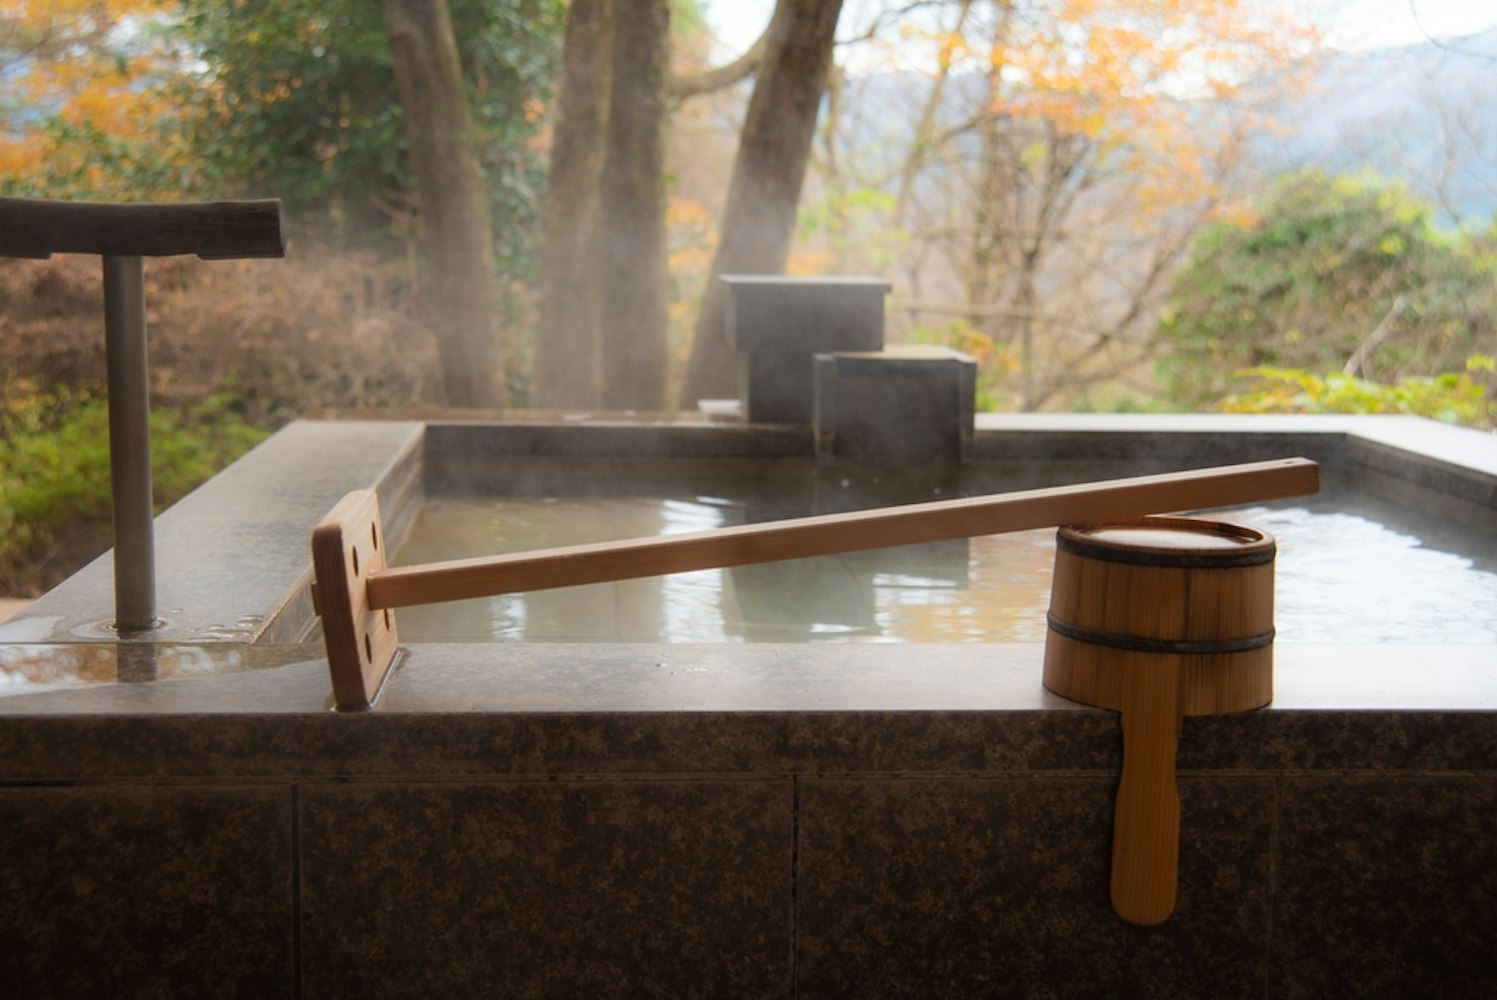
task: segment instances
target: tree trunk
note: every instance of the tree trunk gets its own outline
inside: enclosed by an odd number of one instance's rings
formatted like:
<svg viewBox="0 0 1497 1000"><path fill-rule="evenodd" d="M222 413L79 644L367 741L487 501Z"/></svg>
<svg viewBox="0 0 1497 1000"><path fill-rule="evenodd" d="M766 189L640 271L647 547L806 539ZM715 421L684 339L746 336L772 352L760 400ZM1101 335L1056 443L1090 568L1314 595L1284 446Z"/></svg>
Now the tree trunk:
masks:
<svg viewBox="0 0 1497 1000"><path fill-rule="evenodd" d="M796 222L796 211L813 140L820 100L826 82L842 0L779 0L769 30L769 37L744 124L731 180L721 237L698 320L681 403L691 407L698 399L730 396L737 392L739 358L725 341L725 300L718 276L731 273L781 273L785 267Z"/></svg>
<svg viewBox="0 0 1497 1000"><path fill-rule="evenodd" d="M610 409L664 409L666 405L667 339L664 134L669 42L670 0L632 0L613 21L612 90L608 125L607 164L602 186L603 300L603 404Z"/></svg>
<svg viewBox="0 0 1497 1000"><path fill-rule="evenodd" d="M547 191L542 297L532 385L532 403L543 408L593 408L601 403L599 354L602 324L601 278L602 254L599 225L600 192L606 161L606 138L610 99L612 28L611 0L573 0L568 16L563 52L563 64Z"/></svg>
<svg viewBox="0 0 1497 1000"><path fill-rule="evenodd" d="M464 407L496 407L503 404L500 379L501 359L489 205L473 140L458 54L446 0L384 0L386 26L418 192L428 259L433 328L438 342L444 392L449 404Z"/></svg>

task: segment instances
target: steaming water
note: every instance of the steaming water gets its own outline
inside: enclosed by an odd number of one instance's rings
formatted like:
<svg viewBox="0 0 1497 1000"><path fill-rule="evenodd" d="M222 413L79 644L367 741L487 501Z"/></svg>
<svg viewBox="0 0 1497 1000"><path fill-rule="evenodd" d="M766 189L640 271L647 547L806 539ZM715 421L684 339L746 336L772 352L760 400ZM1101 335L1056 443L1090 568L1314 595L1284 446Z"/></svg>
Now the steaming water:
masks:
<svg viewBox="0 0 1497 1000"><path fill-rule="evenodd" d="M402 609L398 620L402 641L893 642L1043 642L1054 551L1053 528L999 536L529 593ZM1430 547L1423 540L1357 514L1289 507L1258 507L1230 512L1228 519L1268 531L1279 541L1276 569L1276 624L1281 642L1400 643L1497 643L1497 574L1477 567L1470 558ZM429 500L418 512L410 533L394 562L402 564L717 528L747 521L746 508L727 499L700 497L684 498Z"/></svg>

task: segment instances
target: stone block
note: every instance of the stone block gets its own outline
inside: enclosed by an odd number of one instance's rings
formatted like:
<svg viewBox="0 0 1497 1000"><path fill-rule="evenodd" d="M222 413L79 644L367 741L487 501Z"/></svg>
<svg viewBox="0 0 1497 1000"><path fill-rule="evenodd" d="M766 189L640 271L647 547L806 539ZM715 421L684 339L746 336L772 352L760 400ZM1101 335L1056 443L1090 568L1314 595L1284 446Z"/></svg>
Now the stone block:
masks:
<svg viewBox="0 0 1497 1000"><path fill-rule="evenodd" d="M730 345L746 355L739 384L743 413L750 422L810 424L812 414L812 356L829 351L876 351L884 346L884 297L891 286L879 279L863 277L796 278L777 275L724 275L721 279L727 287L725 334Z"/></svg>
<svg viewBox="0 0 1497 1000"><path fill-rule="evenodd" d="M814 422L817 462L847 462L899 466L934 463L956 463L970 460L974 436L976 363L972 358L951 349L937 346L907 345L876 352L819 353L815 359Z"/></svg>

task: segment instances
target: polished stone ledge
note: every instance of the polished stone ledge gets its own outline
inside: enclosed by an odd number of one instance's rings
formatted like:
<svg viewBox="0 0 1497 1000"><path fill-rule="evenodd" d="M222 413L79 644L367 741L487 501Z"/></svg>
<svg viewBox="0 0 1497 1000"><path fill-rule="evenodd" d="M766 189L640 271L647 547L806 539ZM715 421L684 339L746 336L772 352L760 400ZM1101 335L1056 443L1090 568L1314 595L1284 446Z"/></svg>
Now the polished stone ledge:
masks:
<svg viewBox="0 0 1497 1000"><path fill-rule="evenodd" d="M1050 693L1041 684L1042 643L988 644L486 644L434 643L403 647L375 714L660 712L1075 711L1086 707ZM241 714L321 713L331 707L323 648L317 644L254 646L223 645L0 645L0 717L39 714ZM1487 644L1373 644L1280 643L1276 646L1274 711L1497 711L1497 647Z"/></svg>
<svg viewBox="0 0 1497 1000"><path fill-rule="evenodd" d="M372 712L347 714L331 712L325 666L315 646L281 647L281 659L231 673L132 683L97 683L0 698L0 781L281 776L449 777L620 774L1115 772L1121 761L1118 716L1053 696L1040 685L1041 645L955 646L475 646L432 644L409 649ZM1185 720L1179 757L1181 771L1418 770L1491 771L1497 758L1497 679L1490 646L1359 646L1283 644L1278 650L1276 701L1265 711ZM243 649L204 647L203 657L243 653Z"/></svg>
<svg viewBox="0 0 1497 1000"><path fill-rule="evenodd" d="M378 485L389 536L400 537L400 519L416 506L406 502L430 477L456 490L498 490L512 484L518 468L541 480L563 469L575 476L578 462L647 479L683 465L708 478L750 465L756 478L795 476L796 461L812 457L811 430L787 425L724 425L698 419L585 420L580 413L493 423L473 420L294 422L166 512L156 522L158 607L164 625L150 635L155 642L191 645L298 642L313 623L309 594L311 529L347 490ZM1410 510L1439 514L1478 537L1497 534L1497 436L1414 418L1363 416L984 414L977 417L973 468L995 477L992 490L1114 477L1123 461L1132 474L1304 455L1322 463L1322 489L1389 497ZM0 626L0 643L112 643L108 623L113 607L111 556L107 554ZM1025 479L1042 462L1051 468L1038 482Z"/></svg>

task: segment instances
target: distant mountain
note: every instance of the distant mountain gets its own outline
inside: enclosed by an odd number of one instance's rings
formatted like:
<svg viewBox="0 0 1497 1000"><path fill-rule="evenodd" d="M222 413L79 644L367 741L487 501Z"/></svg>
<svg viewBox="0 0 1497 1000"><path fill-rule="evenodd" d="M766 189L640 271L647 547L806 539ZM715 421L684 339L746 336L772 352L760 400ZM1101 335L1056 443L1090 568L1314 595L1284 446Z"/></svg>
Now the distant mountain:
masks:
<svg viewBox="0 0 1497 1000"><path fill-rule="evenodd" d="M1497 29L1451 41L1325 55L1308 88L1296 98L1266 108L1278 127L1248 142L1248 169L1266 174L1314 166L1332 174L1368 171L1407 182L1414 193L1435 205L1444 224L1486 225L1497 211ZM857 157L864 177L894 169L911 142L913 126L930 91L930 78L917 73L887 73L858 78L843 97L838 125L848 157ZM979 115L986 90L980 76L959 73L948 80L940 119L947 124ZM1207 118L1231 108L1191 103L1187 113ZM955 147L970 157L976 153L976 135L959 136ZM927 168L939 176L939 164Z"/></svg>
<svg viewBox="0 0 1497 1000"><path fill-rule="evenodd" d="M1333 174L1369 170L1387 177L1406 180L1414 192L1435 204L1446 223L1485 224L1497 211L1497 55L1497 28L1482 33L1446 41L1327 56L1307 93L1272 111L1286 134L1262 137L1252 145L1252 156L1268 171L1317 166Z"/></svg>

